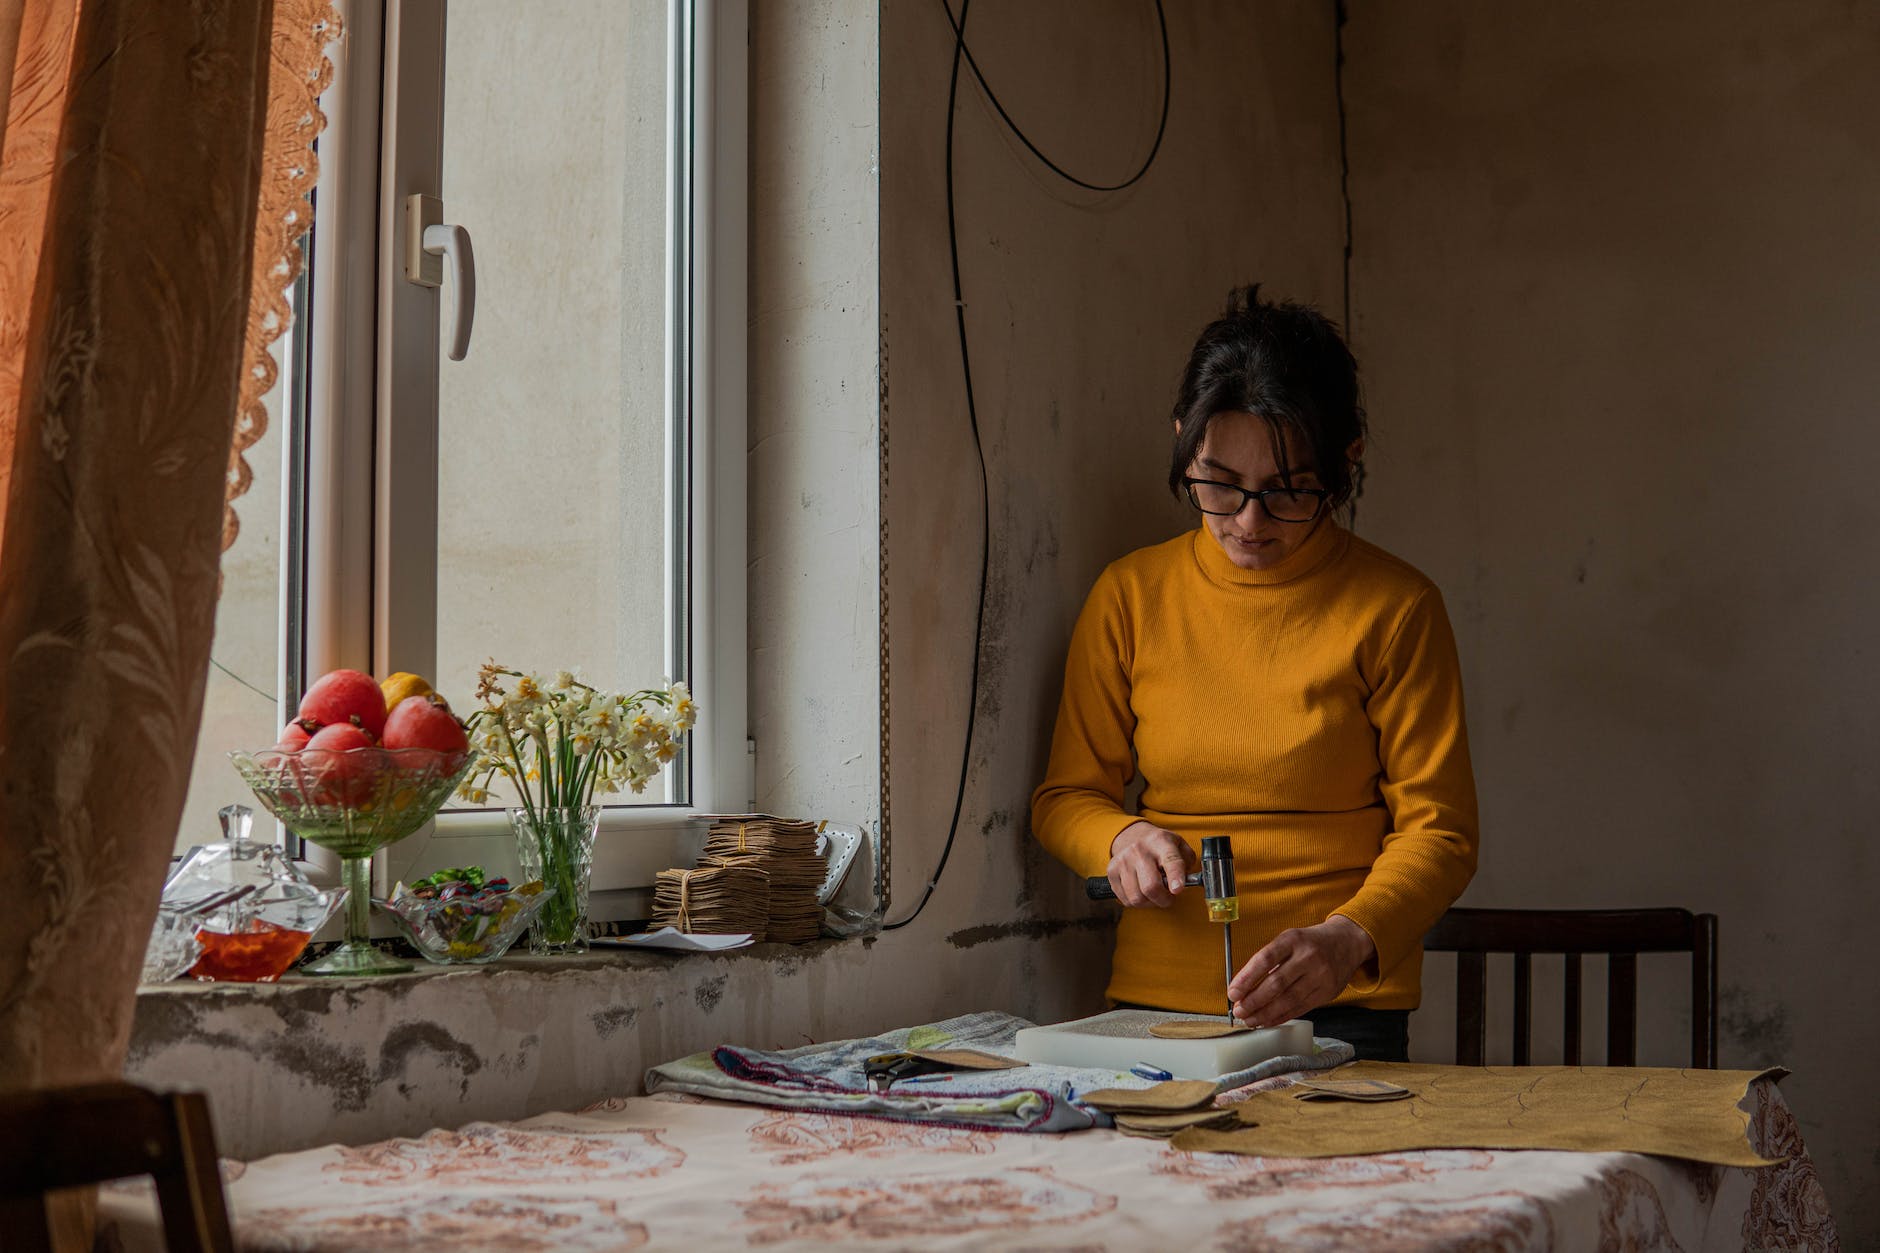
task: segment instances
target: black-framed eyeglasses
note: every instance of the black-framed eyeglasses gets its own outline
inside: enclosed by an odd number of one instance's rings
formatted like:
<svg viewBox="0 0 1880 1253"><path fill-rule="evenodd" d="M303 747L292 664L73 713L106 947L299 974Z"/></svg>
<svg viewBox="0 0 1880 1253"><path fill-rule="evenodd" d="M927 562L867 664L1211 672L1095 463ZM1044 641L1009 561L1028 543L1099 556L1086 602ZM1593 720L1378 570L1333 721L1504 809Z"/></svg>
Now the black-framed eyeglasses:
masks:
<svg viewBox="0 0 1880 1253"><path fill-rule="evenodd" d="M1230 483L1187 477L1182 480L1191 503L1201 512L1218 516L1231 516L1240 512L1249 501L1257 501L1270 518L1280 522L1302 523L1311 521L1319 515L1331 493L1323 489L1297 488L1276 488L1249 490Z"/></svg>

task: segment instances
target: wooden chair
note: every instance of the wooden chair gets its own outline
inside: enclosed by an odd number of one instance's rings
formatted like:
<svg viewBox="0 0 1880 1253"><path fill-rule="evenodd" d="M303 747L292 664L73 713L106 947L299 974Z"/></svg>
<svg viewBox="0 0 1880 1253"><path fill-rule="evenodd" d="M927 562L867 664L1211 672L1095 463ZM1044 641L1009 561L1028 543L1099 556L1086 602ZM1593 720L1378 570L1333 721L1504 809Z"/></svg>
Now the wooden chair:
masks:
<svg viewBox="0 0 1880 1253"><path fill-rule="evenodd" d="M0 1095L0 1241L9 1251L50 1249L51 1240L44 1199L47 1192L146 1174L154 1178L168 1250L232 1253L233 1245L206 1099L199 1093L158 1094L122 1082Z"/></svg>
<svg viewBox="0 0 1880 1253"><path fill-rule="evenodd" d="M1563 1057L1566 1065L1581 1065L1582 955L1589 953L1609 955L1607 1065L1635 1065L1636 1045L1637 954L1645 952L1688 952L1691 956L1691 1066L1714 1069L1717 1065L1717 916L1672 909L1597 911L1557 910L1503 910L1461 908L1449 910L1426 935L1425 949L1457 953L1457 1064L1484 1065L1486 1046L1487 954L1510 953L1514 956L1513 1062L1517 1065L1530 1065L1532 954L1565 954Z"/></svg>

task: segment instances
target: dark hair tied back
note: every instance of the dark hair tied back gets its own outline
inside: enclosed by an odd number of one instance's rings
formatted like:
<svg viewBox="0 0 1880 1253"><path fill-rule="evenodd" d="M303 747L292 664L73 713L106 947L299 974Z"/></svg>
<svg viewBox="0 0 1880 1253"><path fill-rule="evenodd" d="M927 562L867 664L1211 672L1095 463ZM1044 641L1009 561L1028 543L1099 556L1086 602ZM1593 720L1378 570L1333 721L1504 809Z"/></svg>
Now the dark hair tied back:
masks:
<svg viewBox="0 0 1880 1253"><path fill-rule="evenodd" d="M1349 462L1346 450L1366 433L1366 419L1360 400L1355 360L1332 322L1313 307L1295 303L1262 301L1257 283L1232 291L1224 315L1206 327L1195 343L1183 373L1172 416L1180 423L1169 476L1170 489L1179 493L1214 416L1245 411L1266 420L1278 445L1283 430L1296 447L1308 451L1334 508L1351 503L1362 488L1362 468Z"/></svg>

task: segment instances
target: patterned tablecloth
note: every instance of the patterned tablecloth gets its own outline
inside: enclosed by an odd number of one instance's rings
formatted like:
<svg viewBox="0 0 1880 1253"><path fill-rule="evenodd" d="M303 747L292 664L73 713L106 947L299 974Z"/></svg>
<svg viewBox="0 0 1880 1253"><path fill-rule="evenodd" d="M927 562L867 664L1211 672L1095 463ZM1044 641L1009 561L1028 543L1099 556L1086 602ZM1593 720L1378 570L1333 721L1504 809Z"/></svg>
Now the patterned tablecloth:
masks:
<svg viewBox="0 0 1880 1253"><path fill-rule="evenodd" d="M1621 1153L1437 1151L1312 1160L1176 1153L1163 1144L1101 1129L1054 1136L958 1130L672 1097L617 1098L583 1110L349 1148L334 1146L223 1166L240 1248L251 1250L670 1250L833 1248L865 1250L1420 1249L1838 1249L1838 1238L1794 1117L1771 1082L1753 1085L1752 1143L1767 1156L1790 1155L1784 1166L1752 1172ZM103 1199L103 1248L157 1245L146 1186L114 1185Z"/></svg>

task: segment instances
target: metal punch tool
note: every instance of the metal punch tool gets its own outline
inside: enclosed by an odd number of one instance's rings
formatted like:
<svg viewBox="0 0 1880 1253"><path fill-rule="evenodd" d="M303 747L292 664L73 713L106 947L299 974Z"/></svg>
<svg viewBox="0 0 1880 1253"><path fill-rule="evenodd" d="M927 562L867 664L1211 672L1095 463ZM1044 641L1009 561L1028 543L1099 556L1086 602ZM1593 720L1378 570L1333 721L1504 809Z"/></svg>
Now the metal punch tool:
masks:
<svg viewBox="0 0 1880 1253"><path fill-rule="evenodd" d="M1236 875L1230 836L1208 836L1202 840L1201 871L1184 876L1186 886L1201 886L1206 899L1209 921L1222 923L1224 942L1224 989L1231 984L1234 972L1233 944L1231 926L1239 917ZM1106 876L1086 879L1086 895L1093 900L1115 899L1115 893ZM1227 1000L1227 1016L1232 1021L1232 997Z"/></svg>

